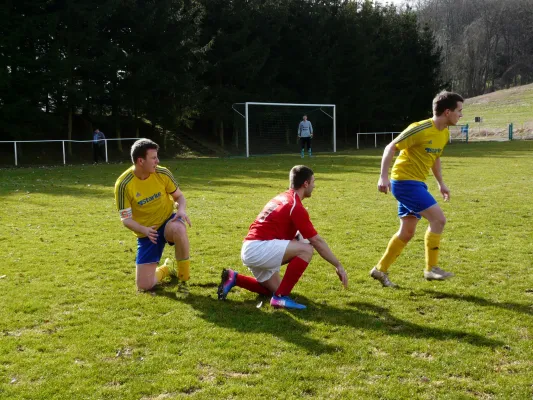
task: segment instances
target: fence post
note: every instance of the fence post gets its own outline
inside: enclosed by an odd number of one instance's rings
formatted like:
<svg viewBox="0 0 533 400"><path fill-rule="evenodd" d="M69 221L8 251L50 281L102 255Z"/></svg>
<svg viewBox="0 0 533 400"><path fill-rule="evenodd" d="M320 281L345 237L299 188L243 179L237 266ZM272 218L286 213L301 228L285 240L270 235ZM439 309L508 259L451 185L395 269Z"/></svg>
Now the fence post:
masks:
<svg viewBox="0 0 533 400"><path fill-rule="evenodd" d="M108 156L107 143L107 139L104 139L105 149L106 163L108 163Z"/></svg>
<svg viewBox="0 0 533 400"><path fill-rule="evenodd" d="M509 139L510 141L513 140L513 123L510 123L508 127Z"/></svg>
<svg viewBox="0 0 533 400"><path fill-rule="evenodd" d="M377 133L375 133L375 148L377 148Z"/></svg>
<svg viewBox="0 0 533 400"><path fill-rule="evenodd" d="M62 143L63 155L63 164L66 165L66 161L65 148L65 142L63 139Z"/></svg>
<svg viewBox="0 0 533 400"><path fill-rule="evenodd" d="M357 139L357 150L359 150L359 131L356 135Z"/></svg>
<svg viewBox="0 0 533 400"><path fill-rule="evenodd" d="M468 144L469 132L469 124L466 124L466 132L465 143Z"/></svg>
<svg viewBox="0 0 533 400"><path fill-rule="evenodd" d="M14 144L15 160L15 166L18 166L17 148L17 143L15 140Z"/></svg>

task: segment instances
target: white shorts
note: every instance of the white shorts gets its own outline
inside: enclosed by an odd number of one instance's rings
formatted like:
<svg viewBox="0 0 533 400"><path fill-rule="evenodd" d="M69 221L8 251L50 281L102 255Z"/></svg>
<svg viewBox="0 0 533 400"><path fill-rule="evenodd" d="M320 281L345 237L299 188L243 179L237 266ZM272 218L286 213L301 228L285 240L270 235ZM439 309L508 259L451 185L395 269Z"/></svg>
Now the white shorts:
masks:
<svg viewBox="0 0 533 400"><path fill-rule="evenodd" d="M259 240L247 240L243 242L241 253L241 257L243 264L247 266L257 280L259 282L263 282L271 278L275 272L279 272L287 246L290 242L290 240L267 240L263 241Z"/></svg>

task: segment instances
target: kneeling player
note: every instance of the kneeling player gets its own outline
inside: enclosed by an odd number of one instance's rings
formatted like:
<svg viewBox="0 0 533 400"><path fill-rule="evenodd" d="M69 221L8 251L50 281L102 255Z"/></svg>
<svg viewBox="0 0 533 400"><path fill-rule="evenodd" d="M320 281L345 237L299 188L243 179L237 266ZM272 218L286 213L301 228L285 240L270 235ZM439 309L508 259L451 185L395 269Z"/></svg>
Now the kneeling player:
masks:
<svg viewBox="0 0 533 400"><path fill-rule="evenodd" d="M187 282L189 278L189 243L185 223L191 224L186 212L186 201L171 172L167 169L158 165L159 161L157 154L159 146L150 140L146 139L140 139L133 144L131 150L131 157L134 165L126 170L117 180L115 186L115 195L116 203L123 224L137 236L136 281L139 290L149 290L157 283L171 275L177 276L179 280L179 290L184 293L188 292ZM166 243L175 246L175 256L177 263L177 270L173 260L167 259L164 265L158 267ZM179 207L174 214L174 201Z"/></svg>
<svg viewBox="0 0 533 400"><path fill-rule="evenodd" d="M272 295L270 303L273 307L303 309L307 307L289 298L291 292L312 259L314 248L327 261L335 267L338 276L344 286L348 287L348 278L346 272L340 262L332 252L323 238L318 234L310 220L307 210L302 206L302 200L310 197L315 185L315 180L313 172L310 168L300 165L292 168L290 172L290 189L273 198L263 209L251 226L247 235L244 240L241 252L242 261L250 270L255 277L244 276L230 269L224 269L222 273L222 281L218 288L218 298L224 300L232 287L237 286L264 295ZM288 263L287 269L282 279L280 275L280 266ZM304 238L308 239L309 243L295 239L297 232Z"/></svg>

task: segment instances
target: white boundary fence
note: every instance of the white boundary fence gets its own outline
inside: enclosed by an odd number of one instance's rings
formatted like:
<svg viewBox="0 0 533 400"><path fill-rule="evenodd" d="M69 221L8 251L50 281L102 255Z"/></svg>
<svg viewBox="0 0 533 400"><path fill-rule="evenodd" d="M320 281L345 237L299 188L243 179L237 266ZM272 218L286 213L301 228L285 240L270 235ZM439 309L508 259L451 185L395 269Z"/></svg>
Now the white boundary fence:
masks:
<svg viewBox="0 0 533 400"><path fill-rule="evenodd" d="M362 135L374 135L374 143L376 149L377 147L377 136L380 135L391 135L391 142L394 138L394 135L398 135L402 132L358 132L357 135L357 149L359 149L360 148L359 143L359 136Z"/></svg>
<svg viewBox="0 0 533 400"><path fill-rule="evenodd" d="M63 159L63 165L66 165L66 155L65 144L66 142L77 143L93 143L93 140L44 140L28 140L22 141L0 141L0 143L14 143L14 156L15 166L18 166L18 162L17 143L40 143L51 142L62 143ZM98 141L104 141L105 147L105 159L108 163L108 151L107 142L110 141L135 140L139 140L144 138L114 138L110 139L102 139Z"/></svg>
<svg viewBox="0 0 533 400"><path fill-rule="evenodd" d="M380 135L391 135L391 142L394 138L394 136L399 134L402 132L358 132L357 135L357 149L361 148L360 147L359 144L359 135L374 135L374 147L377 148L377 136ZM450 143L452 142L452 135L450 134L449 144ZM468 129L468 125L466 125L467 127ZM460 127L463 125L459 126Z"/></svg>

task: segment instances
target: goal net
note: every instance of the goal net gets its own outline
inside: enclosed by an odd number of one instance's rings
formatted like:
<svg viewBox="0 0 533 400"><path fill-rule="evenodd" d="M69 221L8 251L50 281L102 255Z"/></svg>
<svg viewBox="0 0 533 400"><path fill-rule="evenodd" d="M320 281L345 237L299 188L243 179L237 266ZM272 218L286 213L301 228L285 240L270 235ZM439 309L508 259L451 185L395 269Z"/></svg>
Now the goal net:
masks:
<svg viewBox="0 0 533 400"><path fill-rule="evenodd" d="M300 144L297 136L299 124L302 120L303 115L307 115L307 119L311 122L313 129L312 148L314 154L322 152L336 152L336 128L335 105L329 104L307 104L247 102L233 104L234 116L234 123L233 142L239 153L244 154L248 157L252 155L292 153L300 153Z"/></svg>

